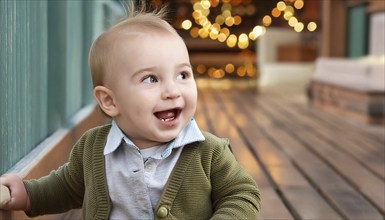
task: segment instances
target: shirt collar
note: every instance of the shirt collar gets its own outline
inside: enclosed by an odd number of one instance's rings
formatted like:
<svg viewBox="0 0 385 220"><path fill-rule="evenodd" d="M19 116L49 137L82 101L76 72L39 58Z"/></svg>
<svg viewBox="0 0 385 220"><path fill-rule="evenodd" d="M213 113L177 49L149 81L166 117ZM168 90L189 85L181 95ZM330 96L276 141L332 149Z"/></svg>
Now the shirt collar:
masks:
<svg viewBox="0 0 385 220"><path fill-rule="evenodd" d="M191 120L179 134L176 138L167 144L167 146L161 154L161 158L165 158L171 154L172 149L180 147L191 143L196 142L204 141L205 139L196 122L195 119L191 119ZM121 130L117 125L115 121L112 121L112 125L107 138L106 144L104 150L104 155L114 152L120 145L123 140L128 146L134 147L138 149L135 145Z"/></svg>

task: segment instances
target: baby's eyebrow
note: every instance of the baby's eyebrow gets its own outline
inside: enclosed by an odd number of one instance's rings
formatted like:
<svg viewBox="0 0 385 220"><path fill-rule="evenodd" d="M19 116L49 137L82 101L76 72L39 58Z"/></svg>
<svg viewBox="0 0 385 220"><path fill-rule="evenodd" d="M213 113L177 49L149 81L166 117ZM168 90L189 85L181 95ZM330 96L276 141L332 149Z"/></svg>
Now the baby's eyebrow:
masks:
<svg viewBox="0 0 385 220"><path fill-rule="evenodd" d="M153 67L148 67L137 70L133 73L133 76L137 75L144 72L152 72L156 70L156 66L151 66Z"/></svg>
<svg viewBox="0 0 385 220"><path fill-rule="evenodd" d="M158 66L149 66L151 67L146 67L135 71L132 76L135 76L141 73L146 72L152 72L156 71L157 67ZM182 64L178 64L175 66L177 70L178 69L187 68L185 67L192 69L192 67L190 63L180 63Z"/></svg>
<svg viewBox="0 0 385 220"><path fill-rule="evenodd" d="M191 64L189 63L184 63L177 65L178 68L189 67L187 68L192 68Z"/></svg>

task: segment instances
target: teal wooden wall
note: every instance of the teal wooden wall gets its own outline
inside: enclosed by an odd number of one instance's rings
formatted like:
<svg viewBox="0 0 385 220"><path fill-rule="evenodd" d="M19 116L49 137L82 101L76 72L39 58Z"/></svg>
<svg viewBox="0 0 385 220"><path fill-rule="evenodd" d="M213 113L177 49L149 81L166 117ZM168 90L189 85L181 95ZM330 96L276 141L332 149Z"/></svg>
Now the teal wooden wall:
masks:
<svg viewBox="0 0 385 220"><path fill-rule="evenodd" d="M88 49L97 35L120 17L124 11L116 1L102 0L95 1L67 0L58 1L42 0L7 0L0 2L0 160L0 174L5 172L46 138L59 128L70 126L67 121L82 107L93 102L91 79L87 64Z"/></svg>
<svg viewBox="0 0 385 220"><path fill-rule="evenodd" d="M347 43L347 56L352 58L359 57L367 55L368 51L368 15L366 11L367 4L362 4L357 6L349 8L348 13L348 29L347 38L348 36Z"/></svg>

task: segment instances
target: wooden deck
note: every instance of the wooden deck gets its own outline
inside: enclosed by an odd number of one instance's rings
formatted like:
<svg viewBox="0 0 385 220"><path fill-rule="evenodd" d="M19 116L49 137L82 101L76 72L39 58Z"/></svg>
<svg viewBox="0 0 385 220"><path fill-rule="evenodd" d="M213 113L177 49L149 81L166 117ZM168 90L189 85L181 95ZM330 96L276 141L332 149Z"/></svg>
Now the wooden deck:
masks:
<svg viewBox="0 0 385 220"><path fill-rule="evenodd" d="M308 104L304 92L276 89L259 92L247 90L224 90L202 89L199 92L199 100L196 120L202 129L210 131L218 136L230 138L234 154L240 162L258 183L262 193L262 208L261 219L310 219L314 220L337 219L360 219L364 220L385 219L385 175L384 128L380 126L375 127L352 121L343 117L313 107Z"/></svg>

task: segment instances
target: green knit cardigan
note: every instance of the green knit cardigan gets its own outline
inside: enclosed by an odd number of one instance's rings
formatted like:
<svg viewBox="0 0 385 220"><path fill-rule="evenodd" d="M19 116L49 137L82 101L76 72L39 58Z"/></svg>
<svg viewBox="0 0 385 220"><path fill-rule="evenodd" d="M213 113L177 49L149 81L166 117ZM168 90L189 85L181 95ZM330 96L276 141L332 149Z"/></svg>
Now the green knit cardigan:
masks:
<svg viewBox="0 0 385 220"><path fill-rule="evenodd" d="M154 212L154 219L257 219L260 208L260 193L254 180L240 166L231 152L229 143L227 139L221 139L203 131L206 140L202 142L197 142L185 146L169 178ZM112 204L109 198L105 169L105 163L103 151L111 125L105 125L87 131L76 144L72 150L69 162L39 180L25 180L24 184L31 200L31 211L25 213L31 217L40 215L64 212L71 209L83 208L83 219L108 219ZM128 186L134 190L136 186Z"/></svg>

